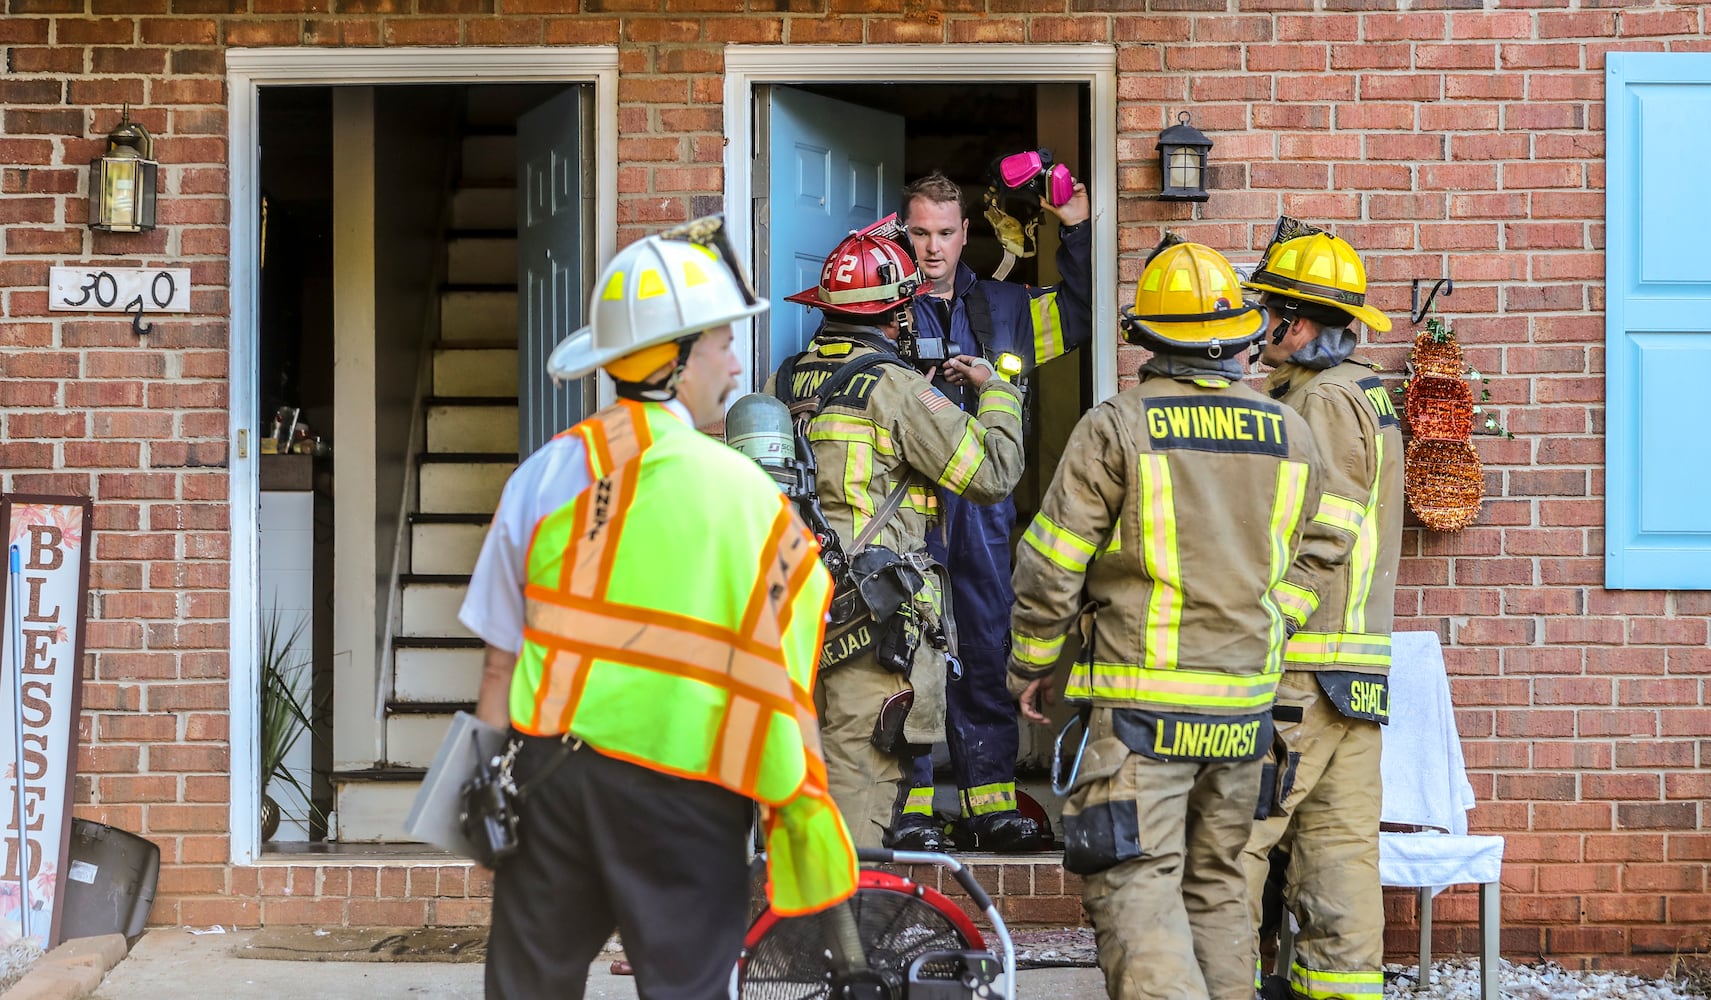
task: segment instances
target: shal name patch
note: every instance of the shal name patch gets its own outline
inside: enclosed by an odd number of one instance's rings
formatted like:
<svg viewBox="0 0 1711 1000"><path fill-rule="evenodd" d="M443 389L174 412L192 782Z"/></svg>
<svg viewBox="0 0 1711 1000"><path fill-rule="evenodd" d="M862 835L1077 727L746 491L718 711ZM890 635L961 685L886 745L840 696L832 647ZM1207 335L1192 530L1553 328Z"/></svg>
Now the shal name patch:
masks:
<svg viewBox="0 0 1711 1000"><path fill-rule="evenodd" d="M1161 397L1145 401L1144 410L1148 438L1153 450L1180 449L1229 453L1248 453L1285 457L1290 453L1282 406L1260 402L1210 397Z"/></svg>
<svg viewBox="0 0 1711 1000"><path fill-rule="evenodd" d="M1388 685L1386 676L1350 671L1316 671L1315 676L1326 696L1344 716L1387 724L1389 719Z"/></svg>

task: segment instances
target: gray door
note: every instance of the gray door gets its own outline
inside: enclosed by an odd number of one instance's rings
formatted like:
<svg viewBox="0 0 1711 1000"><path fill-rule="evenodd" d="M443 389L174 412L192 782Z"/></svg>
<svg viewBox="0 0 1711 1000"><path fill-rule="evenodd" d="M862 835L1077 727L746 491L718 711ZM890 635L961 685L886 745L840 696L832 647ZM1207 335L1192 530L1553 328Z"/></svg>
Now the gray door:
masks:
<svg viewBox="0 0 1711 1000"><path fill-rule="evenodd" d="M772 86L757 94L766 138L766 201L762 209L757 242L765 254L766 294L772 303L766 335L757 337L757 372L769 372L790 355L803 349L819 323L806 307L783 301L783 297L816 284L826 257L846 235L896 211L901 191L905 137L903 117L783 86Z"/></svg>
<svg viewBox="0 0 1711 1000"><path fill-rule="evenodd" d="M584 284L584 172L582 160L582 88L572 88L520 116L517 120L519 308L519 455L524 457L584 416L585 402L594 398L586 380L554 386L547 373L546 362L555 344L583 322Z"/></svg>

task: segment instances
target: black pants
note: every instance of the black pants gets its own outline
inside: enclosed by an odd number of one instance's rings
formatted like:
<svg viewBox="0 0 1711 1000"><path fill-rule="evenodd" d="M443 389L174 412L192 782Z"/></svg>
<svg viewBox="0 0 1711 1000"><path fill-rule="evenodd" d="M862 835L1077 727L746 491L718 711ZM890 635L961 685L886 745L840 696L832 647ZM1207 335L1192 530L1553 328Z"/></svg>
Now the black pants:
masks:
<svg viewBox="0 0 1711 1000"><path fill-rule="evenodd" d="M520 850L496 872L485 983L488 1000L581 1000L589 968L614 929L618 930L644 1000L706 1000L727 996L746 925L748 894L746 850L752 817L751 801L712 784L675 778L604 756L586 747L569 753L529 795L521 810ZM558 739L526 737L515 766L519 785L541 771L559 750Z"/></svg>

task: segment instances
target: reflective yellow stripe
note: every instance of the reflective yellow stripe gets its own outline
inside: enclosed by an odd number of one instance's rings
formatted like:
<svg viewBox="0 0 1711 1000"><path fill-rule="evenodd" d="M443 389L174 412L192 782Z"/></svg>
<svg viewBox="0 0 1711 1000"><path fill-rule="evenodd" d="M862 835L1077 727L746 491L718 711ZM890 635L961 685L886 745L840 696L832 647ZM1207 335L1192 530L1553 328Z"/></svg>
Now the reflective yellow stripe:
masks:
<svg viewBox="0 0 1711 1000"><path fill-rule="evenodd" d="M962 811L965 816L977 816L993 813L1014 810L1018 807L1014 782L999 782L966 789L961 792Z"/></svg>
<svg viewBox="0 0 1711 1000"><path fill-rule="evenodd" d="M1279 464L1276 489L1270 524L1271 552L1270 581L1263 602L1271 618L1268 634L1268 661L1265 667L1270 674L1282 670L1283 634L1283 619L1274 596L1279 593L1279 585L1292 560L1292 545L1304 506L1305 490L1309 469L1304 462L1286 461ZM1303 594L1311 594L1295 586L1297 600Z"/></svg>
<svg viewBox="0 0 1711 1000"><path fill-rule="evenodd" d="M1121 517L1119 516L1112 526L1110 537L1108 542L1103 551L1109 553L1119 552L1121 549L1121 534L1122 530Z"/></svg>
<svg viewBox="0 0 1711 1000"><path fill-rule="evenodd" d="M1092 698L1129 701L1162 706L1232 709L1255 709L1267 707L1272 702L1279 673L1244 675L1175 669L1153 670L1130 664L1095 663L1091 667L1079 661L1072 670L1065 694L1065 698Z"/></svg>
<svg viewBox="0 0 1711 1000"><path fill-rule="evenodd" d="M1312 592L1287 581L1280 581L1271 588L1271 599L1286 616L1291 619L1298 628L1305 624L1317 608L1318 600Z"/></svg>
<svg viewBox="0 0 1711 1000"><path fill-rule="evenodd" d="M1366 997L1382 997L1384 993L1383 975L1381 971L1361 972L1329 972L1305 969L1298 963L1292 962L1290 977L1293 990L1311 1000L1355 1000Z"/></svg>
<svg viewBox="0 0 1711 1000"><path fill-rule="evenodd" d="M1342 625L1344 632L1366 632L1366 606L1376 572L1379 542L1375 513L1379 497L1384 457L1384 441L1381 435L1374 439L1378 468L1361 520L1355 543L1348 557L1349 577L1348 601Z"/></svg>
<svg viewBox="0 0 1711 1000"><path fill-rule="evenodd" d="M897 453L890 431L870 420L841 415L835 418L820 417L811 422L807 436L810 442L832 441L867 445L875 449L880 455L892 456Z"/></svg>
<svg viewBox="0 0 1711 1000"><path fill-rule="evenodd" d="M908 792L902 812L906 815L932 815L934 790L931 786L911 788Z"/></svg>
<svg viewBox="0 0 1711 1000"><path fill-rule="evenodd" d="M843 485L845 502L850 508L852 521L851 534L852 539L860 533L866 521L872 517L875 511L874 504L868 489L873 467L872 448L862 444L851 443L846 450L845 468Z"/></svg>
<svg viewBox="0 0 1711 1000"><path fill-rule="evenodd" d="M910 486L901 506L915 511L929 517L937 514L938 508L938 497L936 491L917 486Z"/></svg>
<svg viewBox="0 0 1711 1000"><path fill-rule="evenodd" d="M1063 354L1065 349L1061 321L1054 291L1031 300L1030 310L1034 335L1035 365L1043 364Z"/></svg>
<svg viewBox="0 0 1711 1000"><path fill-rule="evenodd" d="M1351 534L1358 534L1365 512L1361 505L1355 501L1330 493L1324 493L1321 497L1319 508L1313 521L1347 531Z"/></svg>
<svg viewBox="0 0 1711 1000"><path fill-rule="evenodd" d="M1023 536L1024 541L1043 556L1060 567L1074 573L1082 573L1097 550L1093 543L1056 524L1042 512L1036 515Z"/></svg>
<svg viewBox="0 0 1711 1000"><path fill-rule="evenodd" d="M600 451L595 442L595 436L601 431L594 422L586 421L577 425L573 428L583 440L591 478L597 481L605 477L611 471L602 467L599 457Z"/></svg>
<svg viewBox="0 0 1711 1000"><path fill-rule="evenodd" d="M1298 632L1288 640L1285 659L1292 664L1316 665L1339 664L1388 667L1391 662L1391 637L1386 634Z"/></svg>
<svg viewBox="0 0 1711 1000"><path fill-rule="evenodd" d="M977 415L983 416L990 412L1001 412L1021 420L1021 408L1019 400L1009 393L1001 391L982 392L978 409Z"/></svg>
<svg viewBox="0 0 1711 1000"><path fill-rule="evenodd" d="M1139 457L1141 536L1144 564L1151 587L1143 633L1144 666L1150 670L1173 668L1177 662L1179 630L1182 605L1181 574L1177 545L1172 477L1167 456L1148 452Z"/></svg>
<svg viewBox="0 0 1711 1000"><path fill-rule="evenodd" d="M937 482L956 493L961 494L972 481L985 458L984 441L984 429L977 424L970 422L944 470L938 478Z"/></svg>
<svg viewBox="0 0 1711 1000"><path fill-rule="evenodd" d="M1018 632L1012 632L1011 654L1019 661L1034 666L1050 666L1056 663L1066 640L1066 636L1060 636L1054 639L1040 639L1028 636Z"/></svg>

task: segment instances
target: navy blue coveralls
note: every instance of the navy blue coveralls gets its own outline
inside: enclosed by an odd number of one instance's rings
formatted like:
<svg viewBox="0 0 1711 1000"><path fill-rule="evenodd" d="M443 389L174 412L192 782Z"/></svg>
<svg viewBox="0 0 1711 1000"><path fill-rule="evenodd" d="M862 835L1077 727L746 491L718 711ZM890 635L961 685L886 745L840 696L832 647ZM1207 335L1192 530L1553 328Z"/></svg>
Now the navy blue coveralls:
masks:
<svg viewBox="0 0 1711 1000"><path fill-rule="evenodd" d="M989 505L973 504L947 491L939 491L942 531L929 536L929 551L948 568L962 676L947 683L947 741L965 818L1017 809L1014 776L1019 740L1016 707L1005 686L1012 604L1010 535L1016 518L1012 499ZM1011 353L1024 360L1024 372L1091 341L1091 224L1063 228L1056 257L1062 283L1042 288L978 278L971 268L959 262L946 331L944 300L920 299L914 311L919 337L946 337L949 355L969 354L995 361L1000 353ZM908 776L912 786L901 808L904 815L931 815L933 778L930 754L915 759ZM990 312L991 330L981 330L969 302L969 293L977 284ZM950 387L947 394L970 409L976 401Z"/></svg>

